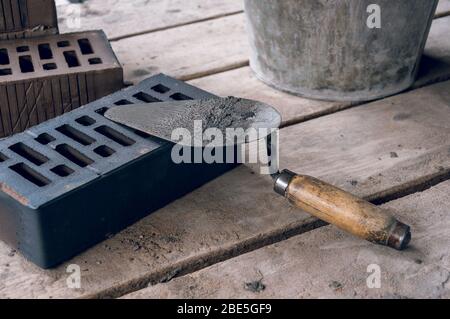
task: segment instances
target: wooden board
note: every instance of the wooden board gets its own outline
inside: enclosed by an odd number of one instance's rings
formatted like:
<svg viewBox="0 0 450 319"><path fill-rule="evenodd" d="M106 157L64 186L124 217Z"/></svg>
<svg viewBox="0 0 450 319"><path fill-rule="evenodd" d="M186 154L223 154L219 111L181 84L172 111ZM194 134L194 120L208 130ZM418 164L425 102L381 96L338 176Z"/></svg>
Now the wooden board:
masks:
<svg viewBox="0 0 450 319"><path fill-rule="evenodd" d="M450 298L450 201L450 182L447 181L422 193L417 193L383 205L412 226L413 240L409 249L401 252L363 242L330 226L325 227L220 263L192 274L175 279L168 283L157 285L126 296L128 298L369 298Z"/></svg>
<svg viewBox="0 0 450 319"><path fill-rule="evenodd" d="M282 114L283 126L286 126L331 113L350 107L353 103L345 102L330 102L310 99L300 97L279 91L266 85L257 79L249 66L201 78L188 82L191 84L204 89L220 96L237 96L262 101L273 106Z"/></svg>
<svg viewBox="0 0 450 319"><path fill-rule="evenodd" d="M103 29L107 35L112 40L116 40L122 38L144 33L149 33L190 23L207 20L240 12L243 10L243 2L238 0L132 0L89 0L82 4L76 4L68 5L68 1L59 1L61 5L57 5L59 25L61 33L83 30ZM77 12L81 12L80 25L80 29L73 29Z"/></svg>
<svg viewBox="0 0 450 319"><path fill-rule="evenodd" d="M438 17L449 15L450 15L450 0L439 0L439 3L437 8L436 15Z"/></svg>
<svg viewBox="0 0 450 319"><path fill-rule="evenodd" d="M135 83L150 75L162 72L183 80L187 80L200 78L200 83L209 82L214 83L215 77L205 77L248 65L249 47L245 30L245 18L243 14L238 14L232 16L194 24L126 39L113 43L113 47L125 69L125 79ZM445 17L437 20L431 31L429 38L432 60L428 59L426 66L431 63L431 71L422 71L423 79L419 79L417 87L432 83L445 77L450 78L450 66L442 64L450 52L446 35L450 30L450 17ZM225 86L209 84L217 89L222 87L229 88L235 85L242 91L242 87L247 80L252 81L248 76L244 78L235 77L231 72ZM428 46L424 52L428 55ZM219 79L225 76L220 74Z"/></svg>
<svg viewBox="0 0 450 319"><path fill-rule="evenodd" d="M248 45L245 30L243 15L239 14L227 17L167 30L130 38L113 43L113 47L124 68L125 79L135 83L151 75L162 72L179 79L186 80L220 72L239 67L248 64Z"/></svg>
<svg viewBox="0 0 450 319"><path fill-rule="evenodd" d="M59 28L62 33L82 30L103 29L111 40L116 40L132 36L137 34L148 33L215 18L237 13L243 12L243 1L239 0L191 0L187 1L179 0L134 0L130 1L110 0L89 0L82 4L71 4L66 0L57 1ZM450 14L450 0L440 0L436 14L442 16ZM81 13L80 28L73 29L73 21L78 9Z"/></svg>
<svg viewBox="0 0 450 319"><path fill-rule="evenodd" d="M270 178L254 174L246 167L240 167L164 208L110 239L100 244L54 270L44 271L37 268L12 251L4 243L0 244L0 297L115 297L143 288L150 282L164 282L177 275L185 274L297 234L303 233L320 225L316 220L293 208L273 192ZM284 167L320 177L366 198L376 199L399 195L450 175L450 111L450 82L445 82L380 101L323 117L283 129L281 133L281 161ZM81 289L69 289L66 284L69 274L65 271L70 263L81 266Z"/></svg>
<svg viewBox="0 0 450 319"><path fill-rule="evenodd" d="M136 82L147 76L161 72L183 79L187 79L202 75L213 74L190 81L190 83L222 96L233 95L256 99L274 105L281 113L283 117L283 124L288 125L331 113L352 106L351 103L319 101L298 97L278 91L267 86L254 77L249 67L238 67L247 64L247 43L245 37L243 15L238 15L166 31L154 33L117 42L114 47L125 69L125 79ZM435 21L431 30L419 78L415 84L415 88L450 78L450 44L447 36L450 32L450 16ZM236 43L228 48L223 43ZM152 44L160 41L160 49ZM161 48L173 48L169 53ZM147 54L148 48L152 48L151 54ZM137 46L135 50L128 49L135 45ZM234 69L227 72L219 72L227 69ZM190 39L183 39L187 34ZM206 51L204 47L212 48Z"/></svg>
<svg viewBox="0 0 450 319"><path fill-rule="evenodd" d="M190 81L189 83L214 93L221 96L226 96L231 95L260 100L276 107L283 117L283 125L289 125L300 122L331 113L350 107L353 103L337 102L329 102L309 99L287 94L272 88L264 84L254 76L249 67L245 67L226 72L215 74ZM450 16L434 21L427 44L423 61L420 69L419 76L414 86L415 89L433 83L450 79L450 35Z"/></svg>

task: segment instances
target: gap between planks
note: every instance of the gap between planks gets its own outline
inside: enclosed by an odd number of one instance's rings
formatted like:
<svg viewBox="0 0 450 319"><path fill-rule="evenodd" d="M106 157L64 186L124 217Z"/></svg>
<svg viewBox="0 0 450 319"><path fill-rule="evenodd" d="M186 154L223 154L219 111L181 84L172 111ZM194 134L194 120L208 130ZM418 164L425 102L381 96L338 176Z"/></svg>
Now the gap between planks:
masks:
<svg viewBox="0 0 450 319"><path fill-rule="evenodd" d="M302 220L296 223L291 224L289 230L277 230L247 239L236 244L231 244L224 246L220 249L213 252L206 252L200 255L194 256L173 264L169 267L160 272L156 272L144 280L140 278L130 281L120 286L111 287L100 292L82 297L88 299L106 299L119 298L126 295L143 289L151 285L170 282L173 279L190 274L216 264L262 248L286 240L295 236L300 235L327 225L325 222L312 218L308 221Z"/></svg>
<svg viewBox="0 0 450 319"><path fill-rule="evenodd" d="M185 81L189 81L193 84L218 95L233 95L254 98L272 96L271 101L274 106L284 108L286 112L281 112L284 120L289 125L297 123L301 120L314 118L356 105L351 103L328 103L321 101L308 99L286 94L275 94L273 89L263 85L257 85L259 81L255 79L248 73L239 71L248 69L248 47L245 35L244 18L242 14L233 16L185 27L117 42L113 45L119 58L123 62L126 79L136 83L148 75L162 72ZM430 69L424 73L423 68L414 88L440 81L448 80L450 73L447 54L448 42L445 38L445 33L450 27L447 23L448 18L436 20L434 24L428 42L433 45L427 45L426 54L431 53L431 58L424 59ZM160 46L173 48L167 52L160 48L156 47L147 54L143 55L155 41L160 41ZM287 106L277 105L276 96L285 98L288 102ZM257 86L262 93L258 94L244 91L245 88L256 90ZM235 47L227 45L222 48L223 43L234 43ZM210 37L206 44L201 38ZM202 46L211 47L206 51ZM135 50L128 49L135 45Z"/></svg>
<svg viewBox="0 0 450 319"><path fill-rule="evenodd" d="M128 39L135 37L158 32L165 31L177 28L206 22L228 17L238 15L244 15L244 10L237 10L237 11L228 13L220 14L202 19L195 20L167 26L142 31L121 36L114 37L108 38L112 42L117 42L121 40ZM178 76L177 79L184 81L188 81L198 79L209 76L245 67L250 65L249 59L245 59L230 64L208 70L206 71ZM450 11L443 11L445 12L440 12L435 15L434 19L442 18L450 15ZM362 102L357 105L364 104L364 102ZM355 104L351 106L357 106Z"/></svg>
<svg viewBox="0 0 450 319"><path fill-rule="evenodd" d="M293 223L289 228L289 232L279 229L272 232L268 232L245 241L241 241L237 246L225 246L211 254L205 254L191 258L175 264L165 271L164 275L157 274L145 281L138 280L134 283L130 283L126 290L138 291L149 284L153 284L161 282L167 282L173 279L199 270L217 263L246 253L270 245L324 226L326 224L313 218L306 222ZM369 195L363 197L379 204L408 195L425 190L450 178L450 169L443 169L436 173L426 175L416 179L409 183L402 184L401 186L394 187ZM118 287L114 287L103 292L95 297L118 297L122 295L124 291Z"/></svg>
<svg viewBox="0 0 450 319"><path fill-rule="evenodd" d="M230 71L216 74L192 80L188 83L204 89L220 96L233 95L259 100L272 105L282 114L283 120L281 127L287 127L368 103L368 102L353 103L351 102L331 102L314 100L293 95L279 91L268 86L257 80L248 66ZM437 83L447 81L450 77L450 61L448 56L450 41L446 40L446 35L450 29L450 16L443 19L436 20L432 27L420 68L418 77L412 87L401 93L410 91ZM234 85L235 79L245 79L243 85Z"/></svg>
<svg viewBox="0 0 450 319"><path fill-rule="evenodd" d="M252 251L256 250L264 246L282 241L293 236L298 235L325 225L325 223L309 225L310 229L303 224L293 226L290 233L285 233L271 234L264 238L254 241L244 242L230 253L225 250L210 256L203 256L199 259L195 259L182 266L178 264L166 272L163 281L169 281L180 276L191 273L203 268L216 263L220 260L225 260ZM450 179L450 169L444 169L437 173L424 176L417 179L407 185L402 185L402 187L394 187L372 195L365 198L379 205L419 192L426 190L433 186ZM294 120L284 123L284 128L298 123L340 111L347 108L358 106L365 103L353 104L343 107L329 109L325 111L310 115L300 120ZM446 79L437 78L431 81L418 82L408 91L411 91L421 87L428 86ZM132 290L136 291L150 283L156 283L150 279L146 282L137 282ZM105 291L104 297L116 297L121 296L115 288L109 291ZM198 260L202 260L200 264Z"/></svg>
<svg viewBox="0 0 450 319"><path fill-rule="evenodd" d="M191 21L183 22L176 24L160 27L150 29L124 35L118 36L109 37L109 41L113 42L137 36L163 31L185 26L204 22L222 18L234 15L240 14L244 14L244 10L237 10L237 11L215 15L205 18ZM439 12L435 14L434 19L438 19L450 15L450 11L445 11L443 12Z"/></svg>
<svg viewBox="0 0 450 319"><path fill-rule="evenodd" d="M113 28L109 28L109 27L116 16L113 14L117 13L113 11L104 15L104 19L98 21L98 27L103 27L110 31L111 33L109 37L110 41L117 43L121 40L129 39L135 37L170 30L195 24L199 24L214 20L218 20L232 16L241 15L244 20L244 11L241 5L232 4L227 6L221 10L215 10L215 12L204 11L211 15L202 18L197 12L197 18L188 19L185 21L179 17L175 17L175 20L182 20L180 21L174 21L172 25L170 22L162 23L149 24L147 29L142 30L138 30L134 32L122 34ZM200 70L198 73L193 70L192 74L182 74L177 77L180 79L186 81L202 78L211 75L217 74L247 66L249 65L249 60L246 58L228 64L216 67L212 66L210 70ZM436 16L437 17L442 17L449 13L448 10L448 0L444 2L440 2ZM92 9L90 6L86 10L96 11L96 4L94 3ZM64 6L59 7L60 13L63 13ZM148 10L153 9L152 5L148 5ZM90 17L88 13L86 19ZM138 14L137 19L141 18ZM208 7L208 3L205 5ZM194 9L198 11L195 7Z"/></svg>
<svg viewBox="0 0 450 319"><path fill-rule="evenodd" d="M162 27L155 28L147 30L140 31L135 33L131 33L126 35L118 36L109 38L109 41L114 42L133 37L157 32L164 31L176 28L190 25L209 21L222 18L231 16L244 13L242 10L238 10L238 11L220 14L205 18L192 21L189 21L171 25Z"/></svg>
<svg viewBox="0 0 450 319"><path fill-rule="evenodd" d="M245 249L250 249L252 246L250 239L247 246L243 245L240 251L231 251L233 252L226 251L223 253L218 251L216 260L220 260L220 256L227 259L227 256L233 256L234 253L238 255L245 251ZM305 223L302 223L297 231L296 227L291 228L295 231L291 236L290 232L286 233L274 234L271 238L269 235L270 240L274 243L275 237L283 235L289 237L295 235L295 232L304 230L309 227L305 227ZM118 296L122 295L124 290L120 291L121 289L118 290L114 288L110 290L105 290L103 295L104 297L111 296ZM170 271L166 271L166 279L169 280L175 276L178 276L187 270L179 271L176 267ZM190 261L191 263L191 269L195 269L196 266L202 268L208 266L202 263L199 263L199 260L204 261L196 257L195 260ZM140 279L135 282L131 281L126 283L129 287L134 287L138 289L143 283ZM284 237L280 237L280 241L284 239ZM256 241L262 238L255 238ZM97 297L102 295L103 294L98 294ZM313 223L310 225L314 225ZM148 281L145 282L148 283ZM131 288L129 289L135 289Z"/></svg>
<svg viewBox="0 0 450 319"><path fill-rule="evenodd" d="M208 267L214 264L219 260L226 260L246 253L250 251L254 251L265 246L277 243L297 235L303 234L326 225L327 224L316 220L317 224L306 224L310 227L304 228L298 227L300 228L292 227L292 232L270 237L269 244L259 245L257 241L256 244L250 245L240 251L233 251L233 254L218 256L214 256L214 258L203 258L197 259L197 263L191 265L190 268L183 268L178 265L174 267L167 273L167 277L161 282L167 282L173 279L199 270L199 269ZM380 205L395 200L417 193L422 192L447 180L450 179L450 169L442 167L437 173L425 175L412 181L412 183L405 183L408 184L387 189L369 196L363 196L368 200ZM147 284L141 283L140 287L145 287ZM148 283L152 284L156 283L150 280ZM448 151L448 145L443 149ZM198 264L199 259L202 263ZM263 239L267 242L267 238Z"/></svg>
<svg viewBox="0 0 450 319"><path fill-rule="evenodd" d="M258 231L250 236L240 234L242 241L236 246L225 244L218 249L213 249L209 252L201 251L195 256L188 256L176 259L174 263L160 268L154 271L149 270L156 267L152 259L142 261L146 264L150 263L147 270L133 276L126 276L122 273L117 271L118 278L115 276L114 284L108 285L104 285L95 289L86 292L86 297L114 297L123 295L130 291L134 291L154 280L169 280L175 276L202 268L221 260L221 258L227 259L239 255L248 250L250 251L258 248L258 241L264 242L268 244L284 238L288 238L304 231L311 227L317 227L314 220L304 220L300 221L295 221L289 222L289 227L267 230L262 233ZM365 189L366 185L356 188L350 188L349 190L367 198L373 199L374 194L388 198L387 196L394 196L396 192L406 188L411 189L417 185L419 179L424 186L429 178L435 179L436 171L426 167L430 164L434 164L438 162L435 156L422 158L419 160L413 160L421 165L416 166L414 163L404 164L409 167L414 164L414 170L404 170L404 167L398 167L392 170L397 173L401 172L406 177L398 181L392 177L392 171L387 172L385 177L378 178L375 173L384 172L379 166L384 162L377 162L376 158L372 159L375 163L363 162L359 164L372 167L373 177L380 181L387 180L388 184L369 191L365 190L361 193L361 189ZM424 116L422 109L417 106L413 107L416 102L417 105L417 98L421 96L418 92L428 92L426 97L419 102L423 105L430 104L430 110L434 109L436 103L443 103L437 97L442 96L442 92L438 95L437 92L445 91L442 87L446 84L440 84L434 87L429 87L418 91L405 94L390 98L386 103L396 101L397 106L393 105L387 106L382 113L386 115L388 120L396 114L389 114L401 104L405 106L403 113L410 113L410 120L406 115L404 121L399 123L407 123L399 126L399 130L402 131L414 123L422 123L427 118L419 118L415 119L415 117ZM293 156L296 154L289 154L293 164L294 157L298 164L300 160L304 163L297 168L307 168L306 172L310 171L310 175L316 175L323 174L322 176L330 175L333 180L329 181L341 184L337 186L345 186L345 181L338 177L343 174L352 177L359 174L367 175L360 169L356 170L344 171L338 174L334 174L330 172L330 167L333 168L332 161L324 162L320 162L319 158L311 159L304 158L305 150L298 150L298 156ZM335 160L341 163L345 163L358 162L358 157L351 157L356 153L361 152L361 149L352 147L349 141L348 142L337 140L334 144L339 145L342 143L351 148L344 153L336 148L336 153L340 154L344 157ZM329 130L333 130L332 124L334 125L343 120L343 116L350 112L338 112L318 120L326 126ZM304 136L313 129L320 129L319 125L314 125L311 123L304 123L297 128L306 127L307 129L301 131L296 138ZM227 176L217 181L217 183L227 181L229 181L230 176L240 175L237 177L245 179L245 170L241 169L236 172L232 172ZM91 272L94 271L96 276L101 276L102 267L95 265L95 259L88 258ZM440 117L445 119L446 113L431 115L434 113L430 111L430 117L434 117L434 123L429 123L431 127L441 122ZM318 141L323 144L323 150L329 154L323 156L332 158L331 153L326 150L332 148L332 144L326 142L325 137ZM434 150L425 144L430 144L443 145L429 140L423 143L417 142L416 144L424 147L428 154ZM101 244L99 248L94 248L84 254L82 258L86 258L85 256L101 254ZM349 110L353 114L362 112L368 112L367 105ZM31 277L36 276L36 279L46 277L42 275L38 275L28 268L26 273ZM445 163L443 170L437 172L438 176L448 174L448 165ZM314 156L315 150L309 146L308 141L304 141L306 148L310 147L308 156ZM347 130L353 127L357 128L358 126L355 121L350 121L346 126ZM170 213L178 203L174 203L170 209L164 209L163 214ZM310 166L319 161L321 169L317 170ZM406 156L411 157L411 159L416 158L416 156L407 152L404 154L400 154L401 157ZM195 202L199 192L188 198ZM117 270L120 267L113 265L109 265L108 269L112 267ZM315 141L317 134L311 135L312 141ZM186 200L181 199L180 201L184 205L188 204ZM413 150L411 145L411 151L423 153L425 151ZM437 133L426 137L429 139L433 136L441 134ZM108 276L104 275L105 282L108 283ZM371 127L366 127L361 133L362 134ZM329 132L326 133L327 138L332 138ZM397 187L393 187L390 185L402 185L401 188ZM125 260L126 265L126 256L121 256L121 260ZM413 175L406 181L404 180L408 175ZM133 229L139 229L139 224L133 227ZM290 131L297 126L286 128ZM389 139L389 134L385 133L385 138ZM342 167L333 167L338 170L342 170ZM374 113L377 108L370 107ZM411 128L408 135L415 131ZM371 113L363 117L372 117ZM439 154L444 154L443 150L439 150ZM389 163L394 160L384 159ZM128 238L135 238L136 233ZM163 245L170 246L170 244L163 242ZM322 132L321 137L325 136L325 132ZM53 284L48 282L50 289ZM403 139L407 133L402 133ZM27 286L33 286L28 281ZM369 135L366 139L372 140ZM127 271L129 271L129 266L127 263ZM374 138L373 143L378 143ZM303 145L303 143L297 143L297 145ZM360 179L359 185L363 185ZM206 187L212 187L209 183ZM127 253L121 250L121 253L125 254ZM416 128L421 129L422 125ZM226 207L231 210L233 207ZM389 124L386 129L390 129ZM152 223L156 220L152 218ZM416 96L412 99L410 96ZM381 101L376 104L385 102ZM329 121L333 118L336 120ZM200 202L199 206L203 206ZM165 257L163 253L161 257ZM414 173L419 170L419 173ZM210 252L211 257L208 257ZM370 154L375 153L371 151ZM276 216L279 218L280 214ZM441 123L441 126L445 125ZM114 240L117 242L117 238Z"/></svg>
<svg viewBox="0 0 450 319"><path fill-rule="evenodd" d="M243 255L247 253L254 252L259 249L276 244L321 228L330 225L320 220L311 217L310 223L303 221L297 224L293 224L289 231L281 231L271 233L267 233L260 237L254 237L249 240L240 242L237 246L229 247L223 247L222 249L211 254L206 253L201 256L197 256L173 265L162 273L155 273L153 277L145 281L138 280L127 283L129 289L123 290L118 287L114 287L95 295L90 296L90 298L120 298L140 291L155 285L167 283L180 277L192 274L196 272L223 262ZM386 195L379 197L376 195L365 197L365 199L376 205L386 205L406 197L432 189L440 184L450 180L450 170L446 170L445 175L435 174L428 176L416 181L404 190L399 189L397 194L394 190L386 191Z"/></svg>
<svg viewBox="0 0 450 319"><path fill-rule="evenodd" d="M448 245L450 217L448 213L450 183L444 182L428 190L388 203L382 207L392 211L412 227L413 238L409 248L401 252L363 242L347 234L332 227L326 227L309 232L284 241L209 267L195 273L124 296L129 299L140 298L233 298L239 297L250 298L400 298L445 298L450 296L449 273L450 250ZM376 289L370 289L366 284L369 273L368 265L377 264L382 270L382 285ZM246 288L246 283L256 282L264 284L263 289L257 291Z"/></svg>
<svg viewBox="0 0 450 319"><path fill-rule="evenodd" d="M240 69L249 66L249 60L243 60L234 63L216 68L213 68L209 70L177 77L178 80L185 81L189 81L194 80L213 75L223 73L229 71Z"/></svg>
<svg viewBox="0 0 450 319"><path fill-rule="evenodd" d="M252 173L245 167L240 167L155 213L115 236L69 261L87 268L83 276L83 291L68 290L65 284L67 277L64 265L52 271L40 271L18 256L7 257L8 251L4 245L0 244L3 262L8 264L0 275L4 279L0 284L0 296L13 297L20 291L20 296L85 297L98 298L117 297L139 289L152 282L168 281L175 277L242 254L320 226L317 220L290 206L280 197L273 194L271 180ZM450 170L448 105L450 100L449 81L332 115L281 130L281 160L284 167L321 178L362 197L371 198L378 194L387 195L391 192L410 187L425 176L444 175ZM141 250L133 251L135 241L139 243ZM396 156L389 155L391 151L397 151Z"/></svg>

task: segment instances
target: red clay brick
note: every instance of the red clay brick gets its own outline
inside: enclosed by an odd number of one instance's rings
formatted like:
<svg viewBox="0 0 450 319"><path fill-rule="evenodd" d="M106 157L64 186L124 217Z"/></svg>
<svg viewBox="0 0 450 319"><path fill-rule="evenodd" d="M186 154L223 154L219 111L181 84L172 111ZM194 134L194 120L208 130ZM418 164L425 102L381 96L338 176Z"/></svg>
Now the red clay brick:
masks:
<svg viewBox="0 0 450 319"><path fill-rule="evenodd" d="M103 32L99 31L92 31L60 35L54 35L36 38L11 40L0 42L0 138L23 131L32 126L72 110L123 88L123 71Z"/></svg>

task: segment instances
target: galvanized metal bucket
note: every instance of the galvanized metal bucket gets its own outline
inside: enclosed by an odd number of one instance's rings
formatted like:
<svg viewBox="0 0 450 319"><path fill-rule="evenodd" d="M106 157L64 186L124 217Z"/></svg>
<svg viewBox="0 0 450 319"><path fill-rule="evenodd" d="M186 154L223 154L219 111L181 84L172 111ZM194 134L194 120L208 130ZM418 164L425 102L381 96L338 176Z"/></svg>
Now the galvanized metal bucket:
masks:
<svg viewBox="0 0 450 319"><path fill-rule="evenodd" d="M312 98L342 101L367 101L391 95L404 90L412 85L416 76L420 60L437 6L439 0L250 0L245 0L245 5L251 49L251 66L258 78L270 85L281 90Z"/></svg>

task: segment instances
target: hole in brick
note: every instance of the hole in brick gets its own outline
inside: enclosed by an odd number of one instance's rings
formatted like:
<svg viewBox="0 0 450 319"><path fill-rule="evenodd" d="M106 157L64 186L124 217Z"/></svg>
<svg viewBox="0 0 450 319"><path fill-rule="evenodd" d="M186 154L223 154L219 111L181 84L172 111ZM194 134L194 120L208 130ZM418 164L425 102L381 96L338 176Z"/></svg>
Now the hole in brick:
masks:
<svg viewBox="0 0 450 319"><path fill-rule="evenodd" d="M95 112L101 115L104 115L109 108L107 107L103 107L101 108L96 110Z"/></svg>
<svg viewBox="0 0 450 319"><path fill-rule="evenodd" d="M48 162L48 158L40 153L34 150L26 145L22 143L18 143L9 147L10 151L11 150L22 157L28 160L34 164L39 166L47 162Z"/></svg>
<svg viewBox="0 0 450 319"><path fill-rule="evenodd" d="M0 69L0 76L5 76L10 75L12 74L12 70L9 68L5 68L7 69Z"/></svg>
<svg viewBox="0 0 450 319"><path fill-rule="evenodd" d="M22 73L27 73L34 72L34 68L31 56L27 55L28 56L20 56L19 58L19 62L20 68Z"/></svg>
<svg viewBox="0 0 450 319"><path fill-rule="evenodd" d="M100 126L94 130L103 135L119 144L123 146L130 146L136 143L135 142L135 141L121 133L107 126Z"/></svg>
<svg viewBox="0 0 450 319"><path fill-rule="evenodd" d="M41 144L43 145L47 145L51 142L55 141L56 139L52 136L50 134L44 133L42 134L40 134L35 140Z"/></svg>
<svg viewBox="0 0 450 319"><path fill-rule="evenodd" d="M176 93L170 96L170 98L173 98L171 99L181 101L186 100L192 100L194 99L190 97L181 93Z"/></svg>
<svg viewBox="0 0 450 319"><path fill-rule="evenodd" d="M54 63L46 63L48 64L44 64L43 67L44 70L53 70L57 69L57 65Z"/></svg>
<svg viewBox="0 0 450 319"><path fill-rule="evenodd" d="M62 41L57 42L57 46L60 47L68 47L70 46L70 42L66 40Z"/></svg>
<svg viewBox="0 0 450 319"><path fill-rule="evenodd" d="M80 65L78 58L75 51L66 51L63 53L66 61L69 68L75 67L79 67Z"/></svg>
<svg viewBox="0 0 450 319"><path fill-rule="evenodd" d="M152 90L154 90L154 91L162 94L166 93L171 90L167 87L161 84L159 84L157 85L153 87L152 86Z"/></svg>
<svg viewBox="0 0 450 319"><path fill-rule="evenodd" d="M74 170L73 170L65 165L60 165L51 169L52 172L61 177L66 177L74 173Z"/></svg>
<svg viewBox="0 0 450 319"><path fill-rule="evenodd" d="M6 65L10 64L10 58L9 60L8 50L6 49L0 49L0 65Z"/></svg>
<svg viewBox="0 0 450 319"><path fill-rule="evenodd" d="M93 54L94 52L90 42L89 39L85 38L81 39L79 39L78 42L80 49L83 55Z"/></svg>
<svg viewBox="0 0 450 319"><path fill-rule="evenodd" d="M61 155L78 166L83 168L89 165L94 163L94 161L88 157L72 147L66 144L62 144L57 146L55 150Z"/></svg>
<svg viewBox="0 0 450 319"><path fill-rule="evenodd" d="M92 58L88 59L89 64L94 65L98 64L102 64L103 63L101 58Z"/></svg>
<svg viewBox="0 0 450 319"><path fill-rule="evenodd" d="M34 170L30 167L23 163L19 163L10 167L10 169L29 181L39 187L43 187L49 184L50 184L50 180L40 174Z"/></svg>
<svg viewBox="0 0 450 319"><path fill-rule="evenodd" d="M114 104L118 106L123 105L128 105L133 104L133 103L125 99L123 99L121 100L114 103Z"/></svg>
<svg viewBox="0 0 450 319"><path fill-rule="evenodd" d="M40 44L39 43L38 48L40 59L45 60L51 59L53 58L53 54L49 44Z"/></svg>
<svg viewBox="0 0 450 319"><path fill-rule="evenodd" d="M139 136L143 138L149 138L150 136L150 135L144 132L137 130L135 130L134 133Z"/></svg>
<svg viewBox="0 0 450 319"><path fill-rule="evenodd" d="M95 153L105 158L112 156L115 152L114 150L107 146L103 145L101 146L100 146L95 149L94 150Z"/></svg>
<svg viewBox="0 0 450 319"><path fill-rule="evenodd" d="M59 132L82 145L87 146L92 144L96 141L93 138L76 129L69 125L64 125L57 128L55 129Z"/></svg>
<svg viewBox="0 0 450 319"><path fill-rule="evenodd" d="M160 102L162 101L144 92L140 92L134 95L133 96L133 97L141 101L148 103L156 102Z"/></svg>
<svg viewBox="0 0 450 319"><path fill-rule="evenodd" d="M84 126L90 126L96 123L96 121L90 117L88 116L83 116L75 120L78 123Z"/></svg>
<svg viewBox="0 0 450 319"><path fill-rule="evenodd" d="M8 160L8 157L1 153L0 154L0 163L4 162L4 161Z"/></svg>
<svg viewBox="0 0 450 319"><path fill-rule="evenodd" d="M17 52L21 53L23 52L27 52L29 51L29 47L27 46L20 46L16 48Z"/></svg>

